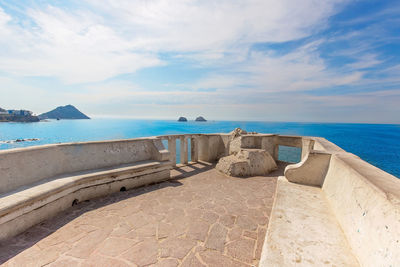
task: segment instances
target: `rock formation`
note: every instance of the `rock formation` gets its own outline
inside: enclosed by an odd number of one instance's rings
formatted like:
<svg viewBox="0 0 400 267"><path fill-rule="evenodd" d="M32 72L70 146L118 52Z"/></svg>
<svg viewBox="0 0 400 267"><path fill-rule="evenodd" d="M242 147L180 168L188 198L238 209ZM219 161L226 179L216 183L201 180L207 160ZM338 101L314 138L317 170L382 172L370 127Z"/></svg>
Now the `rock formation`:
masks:
<svg viewBox="0 0 400 267"><path fill-rule="evenodd" d="M178 121L181 122L187 122L187 118L185 117L179 117Z"/></svg>
<svg viewBox="0 0 400 267"><path fill-rule="evenodd" d="M37 138L27 138L25 139L20 139L10 140L4 141L0 141L0 143L9 144L15 143L26 142L30 142L39 141L39 139Z"/></svg>
<svg viewBox="0 0 400 267"><path fill-rule="evenodd" d="M58 107L55 109L46 113L41 114L39 117L41 120L46 119L90 119L90 118L78 110L78 109L71 105L65 105L67 106L62 106Z"/></svg>
<svg viewBox="0 0 400 267"><path fill-rule="evenodd" d="M277 166L274 160L268 152L264 150L260 149L242 149L236 154L230 155L226 157L221 158L216 166L216 169L228 175L238 177L265 175L272 171L277 169Z"/></svg>
<svg viewBox="0 0 400 267"><path fill-rule="evenodd" d="M221 158L216 166L216 169L226 174L231 176L242 177L250 176L265 175L274 170L278 168L272 156L265 150L261 149L246 148L242 148L242 135L248 134L247 132L239 128L237 128L230 133L229 148L229 155Z"/></svg>
<svg viewBox="0 0 400 267"><path fill-rule="evenodd" d="M207 121L204 117L200 116L196 118L195 121L202 122L206 122Z"/></svg>
<svg viewBox="0 0 400 267"><path fill-rule="evenodd" d="M247 134L247 131L243 130L240 128L235 128L234 130L230 132L231 137L234 138L239 137L239 136Z"/></svg>

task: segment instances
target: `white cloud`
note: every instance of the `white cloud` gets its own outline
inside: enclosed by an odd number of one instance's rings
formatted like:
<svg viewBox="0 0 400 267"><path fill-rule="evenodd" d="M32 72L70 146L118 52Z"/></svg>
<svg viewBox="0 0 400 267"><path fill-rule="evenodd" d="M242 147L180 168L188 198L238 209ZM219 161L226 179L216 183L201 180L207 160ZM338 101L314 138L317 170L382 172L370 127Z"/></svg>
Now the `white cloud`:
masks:
<svg viewBox="0 0 400 267"><path fill-rule="evenodd" d="M187 51L208 50L222 48L226 49L238 43L244 43L251 44L255 42L279 42L288 41L306 36L325 25L327 18L334 13L336 5L344 1L322 1L306 0L302 1L302 8L298 8L297 1L285 0L279 1L269 0L233 1L229 0L215 1L208 0L200 1L181 0L171 1L164 0L146 1L132 1L90 0L89 2L94 6L105 11L115 19L124 30L134 33L146 40L149 49Z"/></svg>
<svg viewBox="0 0 400 267"><path fill-rule="evenodd" d="M0 48L8 52L0 54L0 71L23 76L39 76L56 77L68 83L97 82L126 73L131 73L142 68L166 64L159 59L160 52L191 53L191 57L206 61L226 61L225 53L241 51L245 53L249 46L256 42L282 42L304 37L325 26L326 19L335 12L335 8L340 0L321 1L309 0L302 1L302 8L298 8L294 1L287 0L281 1L231 1L225 0L216 2L208 0L203 1L185 0L170 1L162 0L146 1L142 0L128 1L89 0L86 8L76 9L63 9L49 5L25 9L25 18L13 17L0 8Z"/></svg>
<svg viewBox="0 0 400 267"><path fill-rule="evenodd" d="M359 66L346 69L345 71L341 70L330 69L320 55L317 49L318 45L322 43L322 40L308 43L284 55L277 55L274 51L252 52L248 60L242 61L230 67L230 73L218 75L213 74L187 86L188 87L225 89L231 91L240 91L242 95L246 95L250 92L257 93L297 91L304 91L318 89L322 90L333 86L352 85L362 81L364 73L358 70L361 66L365 67L366 64L372 64L371 60L367 57L366 61L359 62Z"/></svg>
<svg viewBox="0 0 400 267"><path fill-rule="evenodd" d="M56 77L68 83L94 82L104 80L121 74L134 72L141 68L163 64L154 53L138 53L132 52L129 42L117 34L113 28L97 23L96 18L88 14L69 14L58 8L50 7L43 11L30 10L27 14L34 22L36 26L28 28L22 28L14 24L3 24L7 31L0 31L0 46L7 51L0 55L0 70L13 74L23 76L37 76Z"/></svg>
<svg viewBox="0 0 400 267"><path fill-rule="evenodd" d="M328 34L321 38L314 34L328 26L328 19L337 12L346 1L337 0L303 0L299 9L299 2L294 0L238 0L204 1L184 0L169 1L165 0L146 1L142 0L87 0L74 7L34 6L19 10L19 16L6 12L0 7L0 100L0 106L7 103L41 112L58 105L70 103L85 107L89 114L131 115L156 117L160 115L174 117L180 114L199 115L218 118L293 120L322 120L339 116L352 107L375 109L380 116L388 110L392 112L399 111L395 103L399 98L397 89L383 90L378 93L359 94L347 92L342 96L315 96L306 91L313 90L325 95L323 90L338 86L372 90L389 84L392 89L399 82L397 66L372 73L383 77L372 76L369 69L383 63L371 42L362 40L371 32L362 29L342 35ZM209 75L184 80L189 82L155 81L151 89L118 78L120 74L132 73L143 68L171 64L169 60L182 62L191 68L207 69ZM351 60L341 66L331 67L327 58L320 55L320 47L328 43L333 44L339 41L352 43L352 47L330 51L330 57L340 56ZM259 52L253 48L254 43L281 43L311 36L310 41L302 46L285 50L264 48ZM43 79L41 84L31 85L27 82L19 82L23 76L49 77L59 79L55 84L63 88L54 87L51 79ZM375 116L364 111L358 114L361 119L363 113Z"/></svg>

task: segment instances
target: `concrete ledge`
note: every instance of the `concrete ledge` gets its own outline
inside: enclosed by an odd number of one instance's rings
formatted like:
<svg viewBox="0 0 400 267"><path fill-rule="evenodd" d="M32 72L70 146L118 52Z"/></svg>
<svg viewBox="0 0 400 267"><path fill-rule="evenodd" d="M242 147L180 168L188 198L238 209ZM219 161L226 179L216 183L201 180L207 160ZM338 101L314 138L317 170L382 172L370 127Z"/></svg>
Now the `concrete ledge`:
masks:
<svg viewBox="0 0 400 267"><path fill-rule="evenodd" d="M169 160L169 153L163 146L160 139L154 138L140 138L138 139L107 141L74 143L64 144L55 144L15 149L0 151L0 194L9 192L17 189L22 186L28 185L48 178L69 173L110 167L142 161L151 160L165 161Z"/></svg>
<svg viewBox="0 0 400 267"><path fill-rule="evenodd" d="M318 216L312 212L320 204L322 199L326 199L325 208L330 211L332 218L343 232L348 245L361 266L396 266L400 257L400 179L389 174L364 161L323 138L315 138L314 149L300 163L287 166L285 173L287 180L280 178L277 189L276 204L272 211L270 226L263 249L263 266L280 266L301 265L292 261L297 255L303 258L312 256L318 259L321 254L325 255L326 246L322 245L313 251L305 251L310 246L303 240L308 240L310 245L320 242L326 242L330 244L336 233L324 226L327 221L319 225L320 233L316 234L312 232L319 219L314 222L306 220L310 216ZM296 212L296 216L290 213L300 203L301 207ZM320 187L312 189L304 185L312 185ZM310 189L315 191L314 197L310 197ZM345 261L337 265L350 266ZM341 259L341 254L336 252L337 259ZM319 215L323 216L322 208Z"/></svg>
<svg viewBox="0 0 400 267"><path fill-rule="evenodd" d="M289 182L283 177L279 177L278 181L273 209L269 223L261 257L260 266L266 267L293 266L360 266L354 256L345 236L340 227L321 189L317 187L294 184Z"/></svg>
<svg viewBox="0 0 400 267"><path fill-rule="evenodd" d="M321 187L325 178L325 176L328 170L331 154L329 153L317 151L311 151L302 160L302 161L296 164L292 164L287 166L284 173L285 177L291 182L307 185L317 186Z"/></svg>
<svg viewBox="0 0 400 267"><path fill-rule="evenodd" d="M345 154L334 154L331 159L330 166L322 188L354 252L362 266L397 266L400 258L400 180L393 176L373 166L351 154L347 153Z"/></svg>
<svg viewBox="0 0 400 267"><path fill-rule="evenodd" d="M34 184L6 194L0 195L0 224L4 223L17 217L22 215L30 210L38 208L79 189L96 185L114 182L126 179L171 169L169 162L147 161L145 162L140 162L128 165L118 166L114 168L101 169L90 171L80 172L44 180L39 183Z"/></svg>
<svg viewBox="0 0 400 267"><path fill-rule="evenodd" d="M171 166L169 153L164 147L160 139L156 138L141 138L137 139L61 144L57 144L0 151L0 240L10 237L59 212L69 207L74 203L96 197L103 196L118 191L123 187L127 189L169 179Z"/></svg>
<svg viewBox="0 0 400 267"><path fill-rule="evenodd" d="M128 190L133 188L170 179L170 169L161 169L157 172L126 178L122 178L115 180L93 185L86 185L84 184L80 187L75 187L71 190L59 195L59 198L51 199L55 196L40 201L41 206L34 208L31 206L24 206L23 211L24 213L19 216L10 215L14 218L12 219L0 224L0 241L11 237L48 218L52 217L60 212L69 208L75 200L79 202L103 196L120 191L120 187L124 187ZM18 210L15 210L16 213L22 213Z"/></svg>

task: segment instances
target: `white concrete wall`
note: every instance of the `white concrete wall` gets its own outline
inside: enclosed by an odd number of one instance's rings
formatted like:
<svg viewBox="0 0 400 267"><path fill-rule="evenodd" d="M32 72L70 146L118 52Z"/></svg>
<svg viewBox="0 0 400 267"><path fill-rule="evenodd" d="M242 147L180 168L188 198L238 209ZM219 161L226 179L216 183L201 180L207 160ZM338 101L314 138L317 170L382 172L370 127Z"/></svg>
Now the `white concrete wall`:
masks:
<svg viewBox="0 0 400 267"><path fill-rule="evenodd" d="M353 155L348 153L340 153L332 155L329 169L322 188L346 236L349 243L361 266L397 266L400 262L400 179L393 176L373 166Z"/></svg>
<svg viewBox="0 0 400 267"><path fill-rule="evenodd" d="M290 182L321 187L324 181L326 174L328 170L331 156L331 154L325 152L311 151L302 160L302 161L296 164L292 164L287 166L284 173L285 176Z"/></svg>
<svg viewBox="0 0 400 267"><path fill-rule="evenodd" d="M395 177L364 161L358 157L345 151L336 145L323 138L315 138L314 149L300 163L287 166L285 173L286 178L292 182L307 185L320 186L336 217L345 234L351 248L361 266L397 266L400 258L400 179Z"/></svg>
<svg viewBox="0 0 400 267"><path fill-rule="evenodd" d="M206 135L201 135L198 139L198 159L203 161L210 162L214 162L218 161L219 158L226 155L227 151L228 140L228 136L226 135L212 134L208 134Z"/></svg>
<svg viewBox="0 0 400 267"><path fill-rule="evenodd" d="M14 190L21 186L30 184L44 179L63 174L74 172L114 166L123 164L152 159L157 160L168 160L167 155L168 151L164 149L160 140L153 138L136 139L111 141L88 142L80 143L56 144L0 151L0 194Z"/></svg>

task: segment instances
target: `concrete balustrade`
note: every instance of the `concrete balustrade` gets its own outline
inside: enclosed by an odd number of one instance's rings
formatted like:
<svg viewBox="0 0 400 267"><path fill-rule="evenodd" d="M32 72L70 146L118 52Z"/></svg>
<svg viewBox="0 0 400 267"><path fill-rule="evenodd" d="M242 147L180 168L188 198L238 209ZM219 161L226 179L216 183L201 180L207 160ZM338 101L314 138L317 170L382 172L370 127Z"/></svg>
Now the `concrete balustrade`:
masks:
<svg viewBox="0 0 400 267"><path fill-rule="evenodd" d="M117 191L124 190L169 179L171 166L169 153L158 138L140 138L138 139L62 144L56 144L25 148L0 151L0 240L12 236L45 219L79 202L96 197L103 196Z"/></svg>
<svg viewBox="0 0 400 267"><path fill-rule="evenodd" d="M231 136L228 134L183 134L181 135L170 135L158 136L159 139L164 140L168 140L168 149L170 153L170 160L174 167L176 164L177 146L175 141L180 140L180 146L179 150L180 154L180 164L187 164L189 160L188 155L188 141L190 139L191 161L195 162L199 160L207 162L217 162L222 157L229 155ZM240 148L250 148L263 149L270 153L276 161L278 160L279 146L281 145L302 148L302 158L306 157L310 151L314 143L314 139L306 137L292 136L284 136L273 134L249 134L240 137Z"/></svg>

